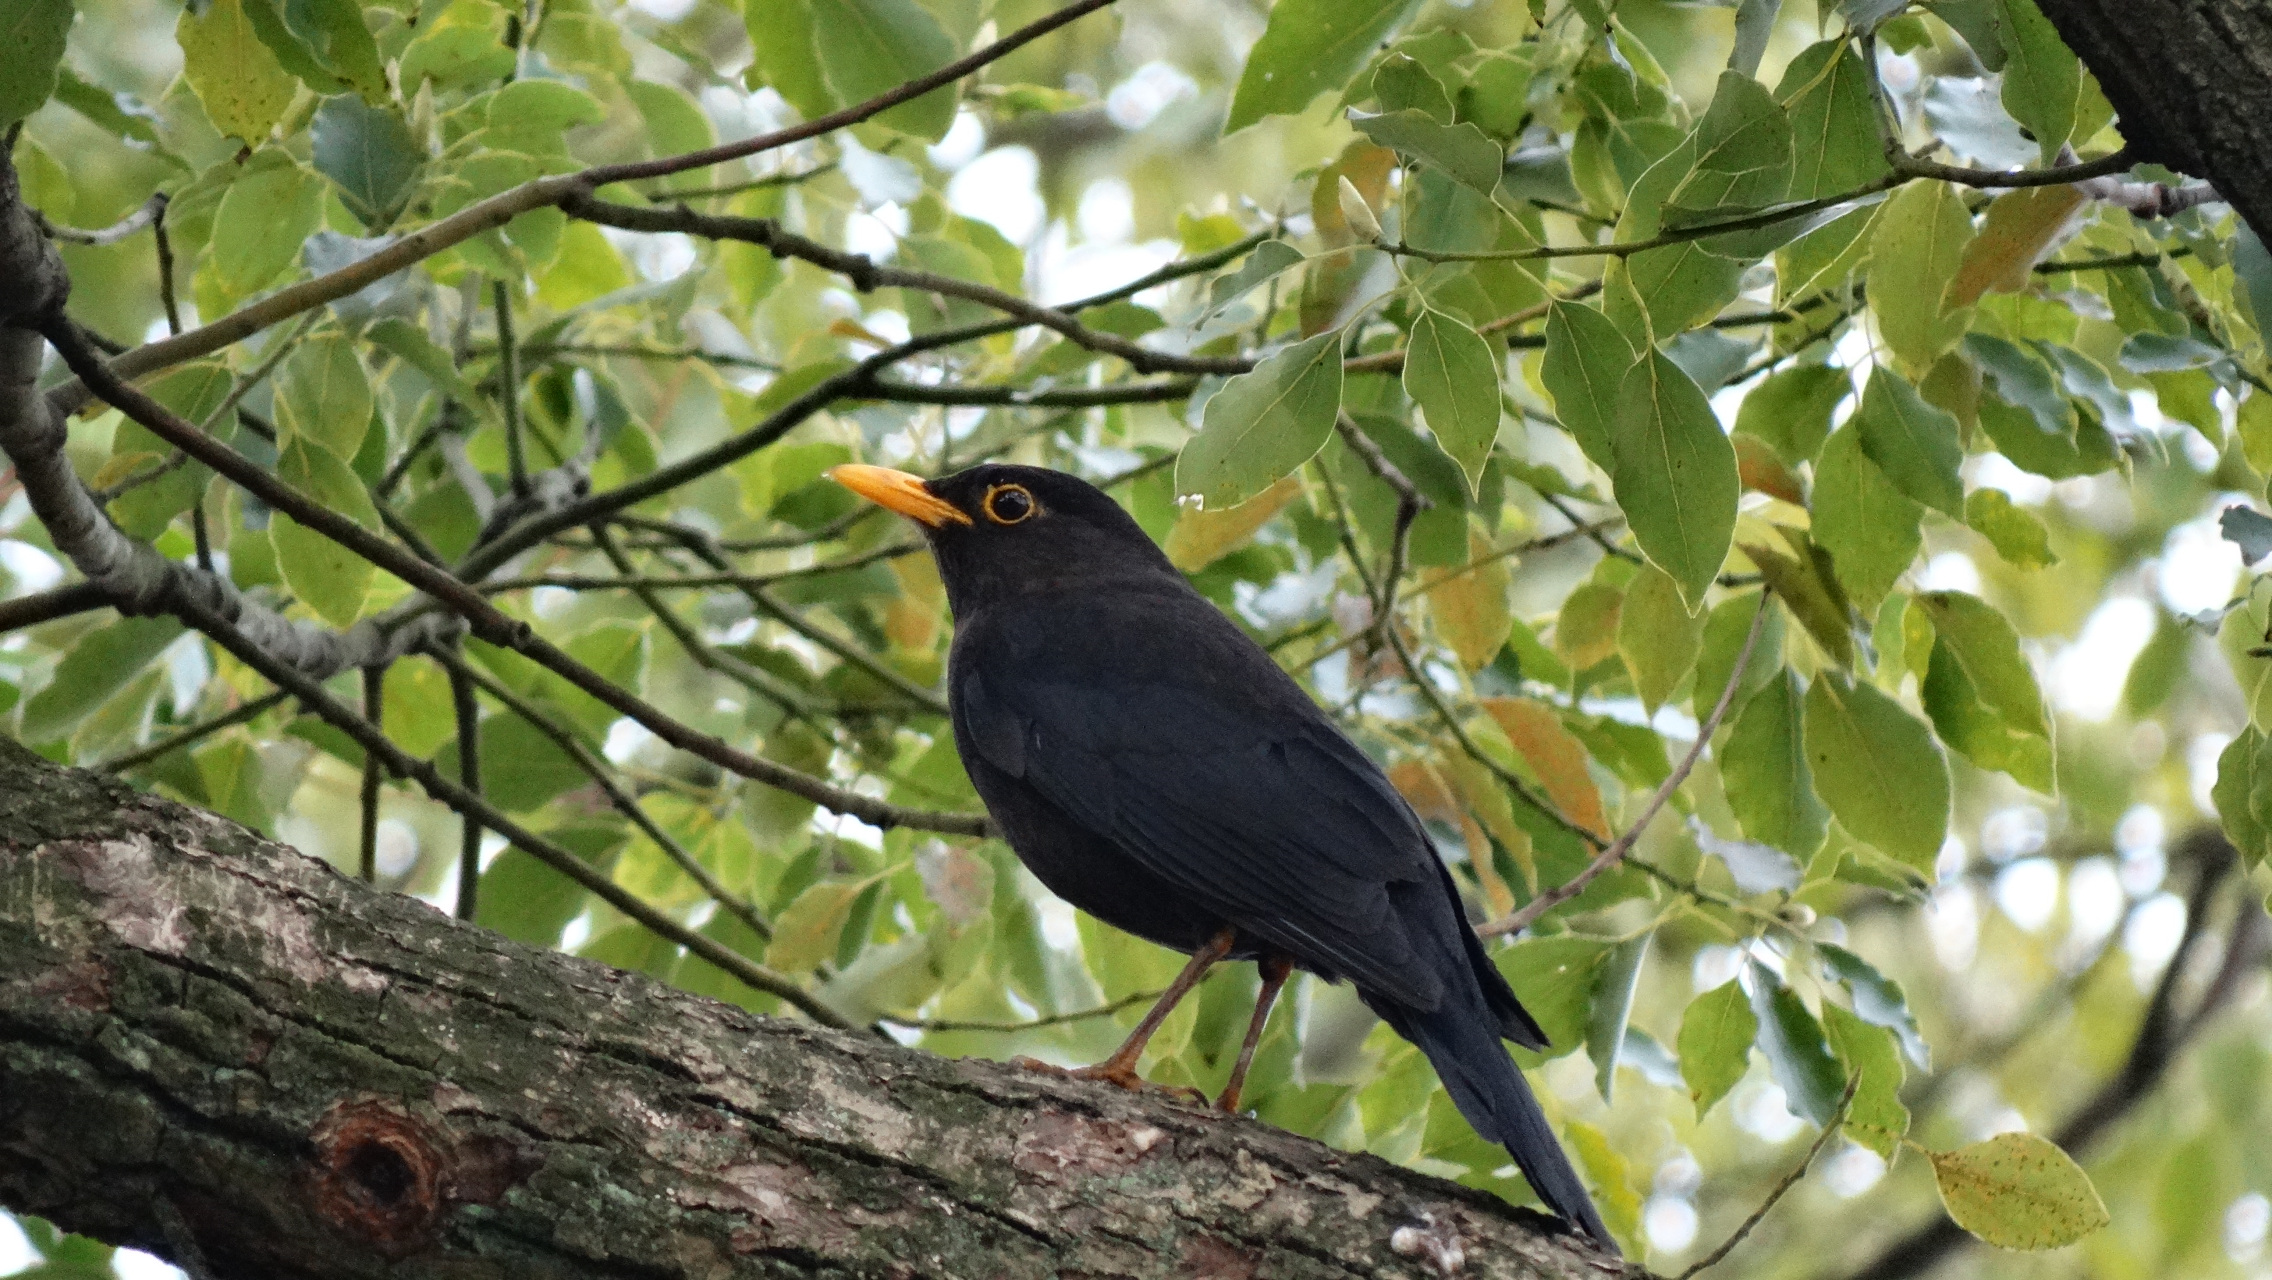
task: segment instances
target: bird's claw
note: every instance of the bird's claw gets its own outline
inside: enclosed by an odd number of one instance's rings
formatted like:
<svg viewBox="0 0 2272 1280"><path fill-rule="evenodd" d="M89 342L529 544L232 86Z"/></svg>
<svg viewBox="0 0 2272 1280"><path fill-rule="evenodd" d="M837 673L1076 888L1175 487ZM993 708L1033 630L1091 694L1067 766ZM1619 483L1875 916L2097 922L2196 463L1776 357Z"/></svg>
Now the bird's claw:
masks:
<svg viewBox="0 0 2272 1280"><path fill-rule="evenodd" d="M1010 1065L1023 1070L1054 1074L1074 1079L1106 1082L1132 1092L1145 1092L1165 1094L1177 1100L1200 1106L1210 1105L1206 1094L1196 1088L1161 1084L1144 1080L1132 1065L1109 1060L1090 1066L1074 1068L1061 1067L1028 1057L1021 1056L1010 1059Z"/></svg>

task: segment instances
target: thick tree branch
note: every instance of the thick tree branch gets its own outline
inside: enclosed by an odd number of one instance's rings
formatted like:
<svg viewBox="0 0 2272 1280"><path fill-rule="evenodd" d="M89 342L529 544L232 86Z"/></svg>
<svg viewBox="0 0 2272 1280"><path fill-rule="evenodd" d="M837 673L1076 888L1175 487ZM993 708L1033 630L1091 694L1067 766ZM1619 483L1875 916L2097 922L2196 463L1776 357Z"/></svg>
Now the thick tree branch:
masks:
<svg viewBox="0 0 2272 1280"><path fill-rule="evenodd" d="M45 763L0 743L0 1202L92 1235L195 1263L218 1280L248 1277L1052 1276L1077 1273L1428 1279L1435 1271L1391 1242L1425 1215L1459 1240L1471 1279L1612 1277L1620 1269L1536 1216L1474 1191L1203 1108L751 1015L592 963L525 947L359 883L219 819Z"/></svg>
<svg viewBox="0 0 2272 1280"><path fill-rule="evenodd" d="M2272 170L2263 122L2272 118L2272 4L2262 0L2040 0L2040 9L2094 75L2118 114L2117 125L2135 158L2208 180L2260 235L2272 238Z"/></svg>

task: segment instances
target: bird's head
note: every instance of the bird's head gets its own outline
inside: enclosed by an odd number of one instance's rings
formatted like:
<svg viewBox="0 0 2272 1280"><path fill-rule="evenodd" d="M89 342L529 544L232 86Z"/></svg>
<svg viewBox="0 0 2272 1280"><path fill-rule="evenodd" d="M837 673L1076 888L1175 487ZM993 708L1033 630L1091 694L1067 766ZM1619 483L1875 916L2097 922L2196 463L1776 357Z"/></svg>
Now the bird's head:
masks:
<svg viewBox="0 0 2272 1280"><path fill-rule="evenodd" d="M954 612L960 617L992 598L1112 581L1178 575L1141 527L1107 494L1075 476L1045 468L990 463L931 480L887 468L850 464L833 468L828 475L861 496L917 522L934 552Z"/></svg>

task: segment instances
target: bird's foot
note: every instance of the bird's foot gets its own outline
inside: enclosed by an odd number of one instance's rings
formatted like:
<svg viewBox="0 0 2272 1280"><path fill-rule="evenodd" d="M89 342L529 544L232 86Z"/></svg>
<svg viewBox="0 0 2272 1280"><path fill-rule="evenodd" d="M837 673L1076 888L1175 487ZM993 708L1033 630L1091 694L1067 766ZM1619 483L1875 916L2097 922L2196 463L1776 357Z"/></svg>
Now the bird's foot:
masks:
<svg viewBox="0 0 2272 1280"><path fill-rule="evenodd" d="M1010 1060L1010 1065L1025 1070L1059 1075L1080 1080L1102 1081L1133 1092L1145 1092L1165 1094L1178 1100L1201 1106L1209 1105L1209 1100L1203 1091L1188 1087L1159 1084L1143 1080L1132 1064L1112 1059L1086 1067L1065 1068L1020 1055Z"/></svg>

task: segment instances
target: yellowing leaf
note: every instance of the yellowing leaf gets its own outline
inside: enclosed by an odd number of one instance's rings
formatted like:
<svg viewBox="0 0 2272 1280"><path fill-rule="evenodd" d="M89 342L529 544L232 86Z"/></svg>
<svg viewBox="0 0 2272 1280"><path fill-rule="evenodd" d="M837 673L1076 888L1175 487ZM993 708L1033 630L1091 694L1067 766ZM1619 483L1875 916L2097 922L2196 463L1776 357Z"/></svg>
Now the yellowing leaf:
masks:
<svg viewBox="0 0 2272 1280"><path fill-rule="evenodd" d="M206 115L218 131L254 147L266 139L292 102L298 84L258 36L241 0L214 0L199 18L186 8L176 25L176 37L183 55L183 75L205 109Z"/></svg>
<svg viewBox="0 0 2272 1280"><path fill-rule="evenodd" d="M1511 582L1507 558L1494 552L1487 541L1470 532L1470 565L1438 575L1425 587L1425 598L1437 633L1471 672L1491 663L1512 631L1513 619L1508 600Z"/></svg>
<svg viewBox="0 0 2272 1280"><path fill-rule="evenodd" d="M2041 1250L2067 1245L2107 1225L2111 1217L2090 1179L2070 1157L2047 1139L2029 1133L2008 1133L1950 1152L1927 1152L1943 1202L1955 1223L1987 1242L2011 1250Z"/></svg>
<svg viewBox="0 0 2272 1280"><path fill-rule="evenodd" d="M1263 492L1233 507L1210 509L1182 508L1168 536L1164 548L1172 564L1186 572L1195 572L1244 544L1249 538L1300 493L1300 482L1290 475L1280 479Z"/></svg>
<svg viewBox="0 0 2272 1280"><path fill-rule="evenodd" d="M1582 744L1565 726L1556 710L1526 697L1483 698L1482 705L1538 776L1551 803L1567 819L1606 838L1609 833L1600 794L1587 769L1587 755Z"/></svg>
<svg viewBox="0 0 2272 1280"><path fill-rule="evenodd" d="M1654 566L1646 566L1627 587L1620 613L1616 643L1646 709L1652 716L1694 665L1700 649L1706 615L1701 609L1691 613L1672 579Z"/></svg>
<svg viewBox="0 0 2272 1280"><path fill-rule="evenodd" d="M1971 306L1986 292L2017 292L2027 287L2032 278L2031 269L2086 201L2078 188L2070 185L2027 188L2006 192L1991 202L1983 225L1964 253L1958 271L1946 290L1950 306Z"/></svg>
<svg viewBox="0 0 2272 1280"><path fill-rule="evenodd" d="M1623 596L1617 589L1601 582L1587 582L1574 589L1565 600L1555 628L1554 650L1575 672L1585 670L1614 656Z"/></svg>

